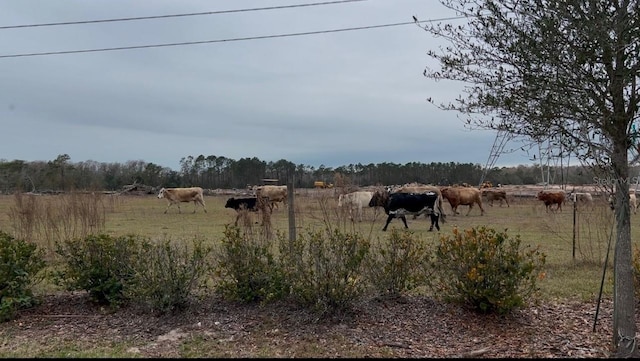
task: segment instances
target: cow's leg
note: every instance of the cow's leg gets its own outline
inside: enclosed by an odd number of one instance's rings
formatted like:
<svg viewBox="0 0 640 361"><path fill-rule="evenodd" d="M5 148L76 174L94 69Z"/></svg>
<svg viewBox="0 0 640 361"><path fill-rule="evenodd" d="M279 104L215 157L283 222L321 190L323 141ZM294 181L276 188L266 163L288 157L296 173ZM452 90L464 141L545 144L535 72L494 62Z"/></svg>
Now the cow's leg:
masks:
<svg viewBox="0 0 640 361"><path fill-rule="evenodd" d="M387 230L387 227L393 218L395 218L395 216L391 214L389 214L387 219L385 225L382 230L385 231Z"/></svg>
<svg viewBox="0 0 640 361"><path fill-rule="evenodd" d="M510 207L509 203L506 197L505 199L504 199L508 207Z"/></svg>
<svg viewBox="0 0 640 361"><path fill-rule="evenodd" d="M400 216L400 217L404 224L405 228L408 228L407 221L406 222L406 217L404 215Z"/></svg>
<svg viewBox="0 0 640 361"><path fill-rule="evenodd" d="M440 231L439 222L438 224L439 217L437 214L433 213L430 214L431 225L429 229L429 231L432 231L433 229L434 224L436 228L439 232Z"/></svg>
<svg viewBox="0 0 640 361"><path fill-rule="evenodd" d="M166 214L171 206L174 204L173 202L170 202L164 212ZM181 213L180 210L180 205L179 203L175 203L177 205L179 212L180 213Z"/></svg>
<svg viewBox="0 0 640 361"><path fill-rule="evenodd" d="M482 203L480 200L477 202L479 207L481 211L481 215L484 215L485 212L483 206L482 207Z"/></svg>
<svg viewBox="0 0 640 361"><path fill-rule="evenodd" d="M433 230L434 222L434 215L435 215L433 211L431 211L428 213L430 220L430 229L429 227L428 231L432 231ZM426 214L425 215L426 217Z"/></svg>
<svg viewBox="0 0 640 361"><path fill-rule="evenodd" d="M204 202L204 201L205 200L201 199L197 202L201 204L199 205L202 205L202 209L204 209L204 213L207 213L207 207L205 207Z"/></svg>
<svg viewBox="0 0 640 361"><path fill-rule="evenodd" d="M469 203L469 208L467 213L466 215L467 217L470 213L472 209L473 205L473 203L471 203L470 205Z"/></svg>

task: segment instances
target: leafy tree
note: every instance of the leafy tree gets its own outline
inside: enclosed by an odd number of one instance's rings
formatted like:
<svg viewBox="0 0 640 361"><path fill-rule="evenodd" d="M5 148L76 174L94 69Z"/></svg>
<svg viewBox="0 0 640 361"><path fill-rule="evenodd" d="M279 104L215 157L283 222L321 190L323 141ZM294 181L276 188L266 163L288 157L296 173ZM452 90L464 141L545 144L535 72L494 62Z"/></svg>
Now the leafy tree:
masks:
<svg viewBox="0 0 640 361"><path fill-rule="evenodd" d="M442 49L429 51L428 55L439 62L439 69L425 69L424 74L428 79L460 81L466 85L461 96L449 104L436 104L443 109L454 110L466 115L468 127L501 131L534 142L550 141L569 150L583 162L597 169L605 169L616 185L616 240L614 260L614 299L613 340L619 356L637 355L634 290L631 253L629 201L629 160L637 155L635 140L638 134L633 123L638 118L639 94L637 84L640 74L640 1L634 0L441 0L442 4L467 18L467 23L459 26L439 23L418 25L429 33L445 38L449 45Z"/></svg>

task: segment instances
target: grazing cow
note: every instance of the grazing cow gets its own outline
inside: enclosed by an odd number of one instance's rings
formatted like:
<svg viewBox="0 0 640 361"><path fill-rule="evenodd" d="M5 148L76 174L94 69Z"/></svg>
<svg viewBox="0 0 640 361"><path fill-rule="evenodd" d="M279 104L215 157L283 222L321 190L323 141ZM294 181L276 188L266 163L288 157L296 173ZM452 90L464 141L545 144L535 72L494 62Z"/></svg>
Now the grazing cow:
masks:
<svg viewBox="0 0 640 361"><path fill-rule="evenodd" d="M486 189L482 189L482 196L487 198L488 201L490 206L493 206L493 203L496 199L500 201L500 207L502 207L503 201L504 200L509 208L510 206L508 202L506 192L501 190Z"/></svg>
<svg viewBox="0 0 640 361"><path fill-rule="evenodd" d="M466 215L468 216L473 207L473 205L477 203L481 211L481 215L485 214L482 204L481 195L480 190L472 187L442 187L441 190L443 197L448 200L452 208L453 214L460 214L457 211L457 207L460 205L468 205L469 207L468 211Z"/></svg>
<svg viewBox="0 0 640 361"><path fill-rule="evenodd" d="M287 186L285 185L280 186L270 185L262 185L264 186L259 186L255 189L256 197L268 197L269 201L269 207L272 212L275 205L276 207L278 202L282 202L285 206L287 203Z"/></svg>
<svg viewBox="0 0 640 361"><path fill-rule="evenodd" d="M373 195L373 192L369 191L356 191L351 193L343 194L339 194L338 205L339 208L346 207L349 212L350 218L353 222L354 218L353 215L354 209L360 222L363 220L363 207L367 206Z"/></svg>
<svg viewBox="0 0 640 361"><path fill-rule="evenodd" d="M386 191L377 190L373 195L369 203L369 207L383 207L385 212L388 216L382 231L386 231L389 224L393 218L399 218L403 221L405 228L408 228L405 215L410 214L419 215L423 213L428 213L431 217L431 224L429 231L433 230L434 225L439 232L440 228L438 223L440 214L434 207L438 199L438 195L434 192L430 192L417 194L413 193L390 193Z"/></svg>
<svg viewBox="0 0 640 361"><path fill-rule="evenodd" d="M550 208L553 204L557 204L556 210L562 211L561 206L565 199L565 191L540 191L537 195L538 199L544 202L547 212L548 212Z"/></svg>
<svg viewBox="0 0 640 361"><path fill-rule="evenodd" d="M637 210L637 201L635 193L629 193L629 199L630 207L634 214L636 214ZM615 205L615 195L611 194L609 197L608 201L611 209L613 210Z"/></svg>
<svg viewBox="0 0 640 361"><path fill-rule="evenodd" d="M230 197L227 201L224 208L230 208L235 209L237 213L234 225L237 225L239 219L242 214L242 211L250 211L257 212L259 209L256 197L242 198L238 198Z"/></svg>
<svg viewBox="0 0 640 361"><path fill-rule="evenodd" d="M159 199L166 198L168 202L168 205L164 212L166 214L168 210L171 205L176 204L178 208L179 213L181 213L180 204L182 202L194 202L194 209L193 213L195 213L198 204L202 205L205 213L207 212L204 201L203 194L203 190L201 187L179 188L166 188L162 187L157 196Z"/></svg>

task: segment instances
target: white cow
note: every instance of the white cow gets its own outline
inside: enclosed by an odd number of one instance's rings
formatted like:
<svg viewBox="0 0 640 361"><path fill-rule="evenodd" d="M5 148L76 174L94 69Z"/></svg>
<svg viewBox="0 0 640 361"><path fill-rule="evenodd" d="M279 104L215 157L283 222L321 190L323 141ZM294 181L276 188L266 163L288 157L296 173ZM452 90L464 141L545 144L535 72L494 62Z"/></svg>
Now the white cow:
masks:
<svg viewBox="0 0 640 361"><path fill-rule="evenodd" d="M637 204L636 197L635 193L629 193L629 199L630 207L634 214L636 214L637 210ZM611 208L612 209L614 209L615 203L615 198L613 194L610 194L609 197L608 201Z"/></svg>
<svg viewBox="0 0 640 361"><path fill-rule="evenodd" d="M164 198L168 200L168 205L164 212L166 213L171 205L176 204L178 208L179 213L181 213L180 204L182 202L194 202L194 209L193 213L195 213L198 204L202 205L205 213L207 212L204 201L203 194L203 189L200 187L192 187L188 188L161 188L157 196L160 199Z"/></svg>
<svg viewBox="0 0 640 361"><path fill-rule="evenodd" d="M340 194L338 200L338 207L348 209L350 217L352 221L354 220L353 213L356 212L359 221L362 222L363 218L363 207L369 207L369 202L373 196L373 192L369 191L356 191L350 193L344 194Z"/></svg>
<svg viewBox="0 0 640 361"><path fill-rule="evenodd" d="M587 192L573 192L569 194L569 198L572 202L580 204L584 204L586 206L593 207L593 198L591 194Z"/></svg>

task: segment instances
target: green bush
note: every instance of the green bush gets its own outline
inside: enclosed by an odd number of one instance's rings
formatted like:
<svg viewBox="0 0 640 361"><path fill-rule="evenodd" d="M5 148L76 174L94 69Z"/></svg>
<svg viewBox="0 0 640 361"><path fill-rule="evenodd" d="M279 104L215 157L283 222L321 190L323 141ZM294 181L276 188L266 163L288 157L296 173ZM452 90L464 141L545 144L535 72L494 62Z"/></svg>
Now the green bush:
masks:
<svg viewBox="0 0 640 361"><path fill-rule="evenodd" d="M92 299L100 303L116 306L126 301L123 291L127 282L135 275L132 266L137 256L139 237L132 235L114 237L104 234L99 234L71 240L66 240L61 243L56 242L56 251L64 260L63 270L54 272L54 280L57 284L66 286L70 290L86 290Z"/></svg>
<svg viewBox="0 0 640 361"><path fill-rule="evenodd" d="M194 240L191 249L186 243L181 246L168 240L158 243L145 240L139 246L138 256L133 261L133 273L130 280L125 284L124 293L127 299L146 305L152 311L166 312L185 306L193 292L209 269L208 259L212 248L204 246L202 240Z"/></svg>
<svg viewBox="0 0 640 361"><path fill-rule="evenodd" d="M286 294L287 288L281 268L266 242L256 238L241 235L239 227L226 225L225 228L221 248L216 256L218 260L215 273L219 278L215 289L224 297L245 302L265 302L281 298Z"/></svg>
<svg viewBox="0 0 640 361"><path fill-rule="evenodd" d="M327 229L326 232L318 231L309 231L305 234L299 235L293 243L280 235L280 247L281 261L286 273L286 279L290 286L291 296L298 302L304 306L310 307L315 311L321 314L326 314L330 312L346 310L364 293L366 286L362 276L363 272L363 262L369 250L370 243L357 233L345 234L338 229L332 230Z"/></svg>
<svg viewBox="0 0 640 361"><path fill-rule="evenodd" d="M537 292L536 281L544 275L542 268L545 262L545 255L536 248L520 251L520 237L509 238L506 232L499 232L482 226L469 229L461 232L457 229L453 229L453 236L442 235L435 252L434 268L438 271L438 278L433 280L434 293L447 301L462 303L482 312L490 312L505 313L525 304L525 300Z"/></svg>
<svg viewBox="0 0 640 361"><path fill-rule="evenodd" d="M411 231L394 228L387 238L381 241L380 245L372 246L365 263L367 278L378 294L385 296L396 297L422 284L429 275L428 260L429 251L426 243L418 239Z"/></svg>
<svg viewBox="0 0 640 361"><path fill-rule="evenodd" d="M16 313L19 309L33 306L37 301L34 297L30 287L31 283L36 280L36 274L45 267L44 256L42 250L39 250L35 244L28 243L23 240L18 240L6 233L0 230L0 322L8 321L14 318Z"/></svg>

